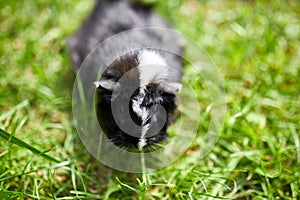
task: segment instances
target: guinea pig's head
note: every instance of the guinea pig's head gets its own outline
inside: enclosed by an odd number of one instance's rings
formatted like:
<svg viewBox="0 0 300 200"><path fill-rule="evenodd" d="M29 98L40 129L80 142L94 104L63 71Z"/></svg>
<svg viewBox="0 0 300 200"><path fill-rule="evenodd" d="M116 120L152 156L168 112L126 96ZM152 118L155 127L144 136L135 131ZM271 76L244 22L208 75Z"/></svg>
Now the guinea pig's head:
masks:
<svg viewBox="0 0 300 200"><path fill-rule="evenodd" d="M97 86L97 116L101 127L110 141L117 146L131 148L145 149L167 138L168 137L167 130L168 125L176 118L177 103L176 94L181 88L181 84L168 81L168 68L164 60L159 54L149 51L140 53L127 55L122 57L111 64L104 72L101 79L94 84Z"/></svg>

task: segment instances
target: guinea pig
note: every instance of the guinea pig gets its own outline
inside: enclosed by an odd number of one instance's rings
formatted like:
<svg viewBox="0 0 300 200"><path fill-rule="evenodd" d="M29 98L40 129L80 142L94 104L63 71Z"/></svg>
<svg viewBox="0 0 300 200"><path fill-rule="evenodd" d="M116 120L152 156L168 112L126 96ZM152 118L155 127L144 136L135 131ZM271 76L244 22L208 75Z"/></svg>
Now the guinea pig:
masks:
<svg viewBox="0 0 300 200"><path fill-rule="evenodd" d="M136 0L98 0L92 13L83 23L80 29L72 36L68 40L68 46L75 71L79 70L82 63L89 53L99 44L116 34L125 33L121 40L113 40L107 45L103 47L108 54L113 54L118 49L123 48L127 50L122 55L118 55L114 61L110 63L105 63L106 56L102 54L93 57L93 62L95 67L105 64L105 69L98 81L94 82L97 88L96 93L96 108L98 121L105 134L111 143L119 147L129 148L142 150L147 149L160 142L168 138L167 129L170 124L176 119L177 107L177 103L176 92L180 91L181 87L180 81L182 74L182 61L181 57L183 49L182 45L170 31L164 31L164 29L169 29L170 25L155 13L152 6ZM122 126L130 128L125 131ZM126 81L121 81L126 75ZM137 126L131 126L132 122ZM157 27L153 30L151 27Z"/></svg>

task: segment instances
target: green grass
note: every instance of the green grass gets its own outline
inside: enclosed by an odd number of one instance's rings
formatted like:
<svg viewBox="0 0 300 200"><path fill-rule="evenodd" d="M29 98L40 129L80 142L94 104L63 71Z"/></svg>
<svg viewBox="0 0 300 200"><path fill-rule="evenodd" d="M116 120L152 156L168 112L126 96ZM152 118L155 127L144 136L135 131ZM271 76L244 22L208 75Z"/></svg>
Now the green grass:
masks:
<svg viewBox="0 0 300 200"><path fill-rule="evenodd" d="M227 114L224 128L215 147L205 158L200 159L198 154L203 137L209 123L209 115L203 116L199 126L198 136L194 143L182 157L170 166L154 173L142 174L129 174L106 168L88 155L77 136L72 120L71 96L74 79L68 54L65 39L76 30L93 5L92 1L69 0L65 1L12 1L0 1L0 129L0 199L210 199L300 199L300 31L300 1L225 1L217 0L207 1L187 0L161 1L153 0L159 13L171 21L177 29L193 38L207 50L215 62L223 77L226 91ZM184 72L191 77L193 86L196 90L203 114L210 99L202 79L191 73L191 69L187 66Z"/></svg>

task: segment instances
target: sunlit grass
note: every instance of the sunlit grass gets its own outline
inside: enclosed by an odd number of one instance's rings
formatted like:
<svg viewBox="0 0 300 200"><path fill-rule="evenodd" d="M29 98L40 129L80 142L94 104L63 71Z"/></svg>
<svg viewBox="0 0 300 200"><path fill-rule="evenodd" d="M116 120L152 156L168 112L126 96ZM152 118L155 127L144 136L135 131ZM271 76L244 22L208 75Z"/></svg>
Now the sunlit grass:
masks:
<svg viewBox="0 0 300 200"><path fill-rule="evenodd" d="M0 145L0 199L197 199L217 198L222 199L300 199L300 141L299 137L300 127L300 6L298 1L223 1L216 0L210 1L183 0L167 1L150 0L156 5L157 11L171 21L177 29L193 38L207 50L223 76L226 92L227 115L223 131L214 149L205 158L199 159L199 152L205 132L209 124L209 115L202 117L199 127L198 137L186 153L169 167L150 174L128 174L108 169L89 156L78 139L72 120L71 96L74 77L65 43L66 37L73 33L92 7L92 1L0 1L0 71L0 126L1 130ZM187 66L184 73L191 75L191 83L196 90L203 114L210 98L202 80L191 73L191 69Z"/></svg>

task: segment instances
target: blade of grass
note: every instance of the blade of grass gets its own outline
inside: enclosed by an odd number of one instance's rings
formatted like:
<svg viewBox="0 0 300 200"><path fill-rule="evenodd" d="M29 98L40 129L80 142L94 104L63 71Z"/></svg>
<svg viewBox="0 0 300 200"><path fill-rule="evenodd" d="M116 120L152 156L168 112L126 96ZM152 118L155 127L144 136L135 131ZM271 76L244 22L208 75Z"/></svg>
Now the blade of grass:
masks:
<svg viewBox="0 0 300 200"><path fill-rule="evenodd" d="M17 105L13 108L7 112L3 113L5 114L0 115L0 121L2 121L9 118L17 111L27 106L29 106L29 102L27 99Z"/></svg>
<svg viewBox="0 0 300 200"><path fill-rule="evenodd" d="M30 145L21 140L14 136L1 129L0 130L0 137L6 140L12 142L10 143L15 144L19 146L20 147L28 149L28 150L37 155L39 155L48 160L51 161L58 163L62 162L58 160L57 159L46 154L42 151L41 151Z"/></svg>
<svg viewBox="0 0 300 200"><path fill-rule="evenodd" d="M117 176L116 178L117 182L122 186L129 189L130 190L138 194L139 194L139 190L136 189L132 187L127 184L121 182Z"/></svg>

